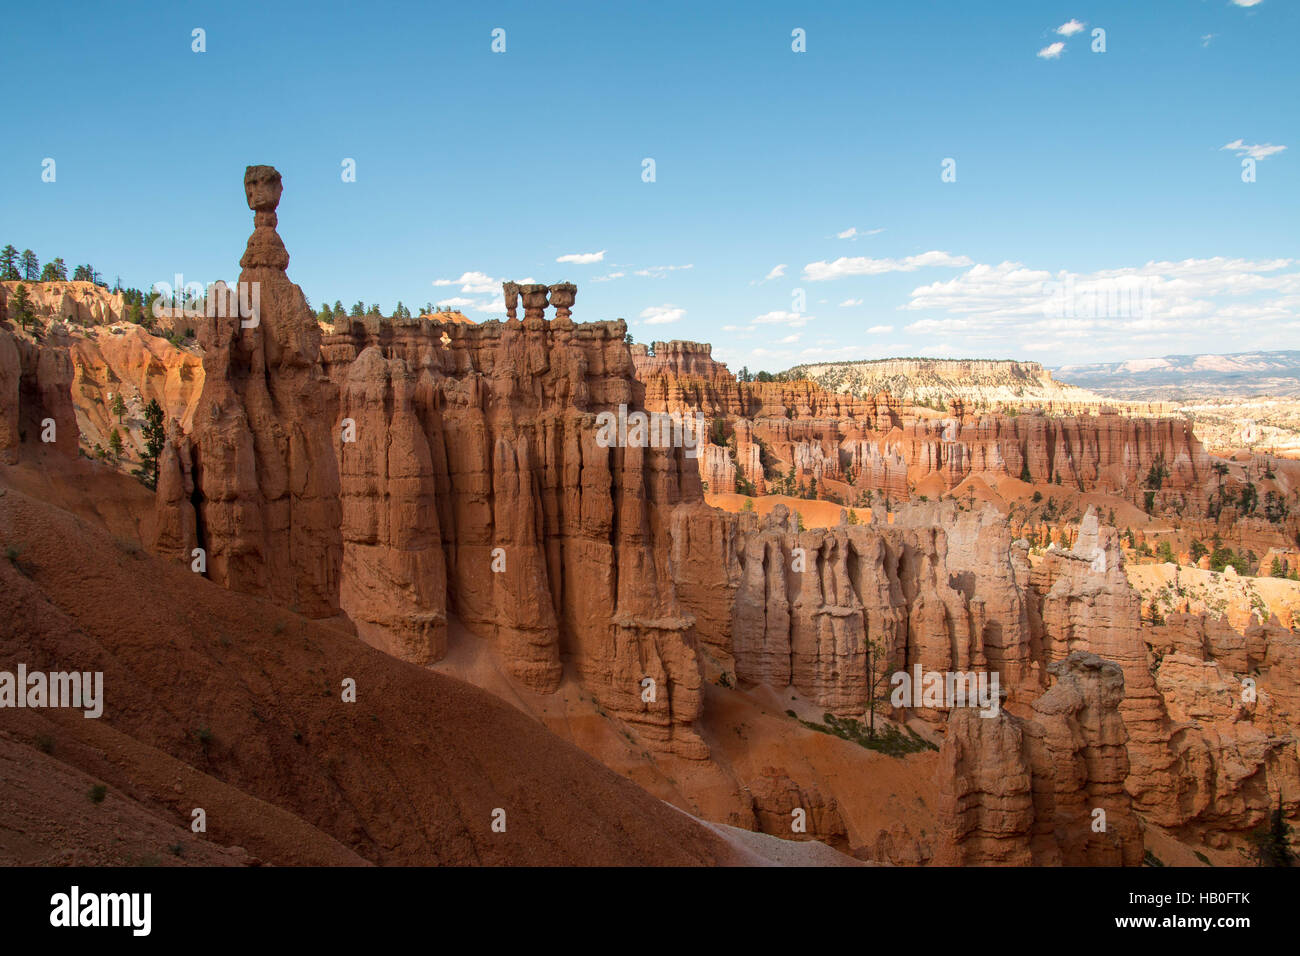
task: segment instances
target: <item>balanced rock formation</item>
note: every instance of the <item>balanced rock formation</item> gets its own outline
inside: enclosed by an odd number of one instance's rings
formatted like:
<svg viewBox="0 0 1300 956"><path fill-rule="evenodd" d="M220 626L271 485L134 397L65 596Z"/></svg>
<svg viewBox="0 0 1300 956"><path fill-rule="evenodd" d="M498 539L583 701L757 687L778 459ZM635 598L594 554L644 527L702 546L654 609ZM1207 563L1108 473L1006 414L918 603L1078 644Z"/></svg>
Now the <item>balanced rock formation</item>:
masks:
<svg viewBox="0 0 1300 956"><path fill-rule="evenodd" d="M314 618L337 614L341 547L338 467L332 426L337 416L337 390L320 369L320 329L300 289L287 278L288 255L276 231L276 210L282 191L280 175L270 166L250 166L245 173L245 193L256 224L243 258L238 292L228 296L229 305L200 323L199 340L205 351L203 388L193 420L192 451L197 513L195 546L206 549L208 576L229 588L265 596Z"/></svg>
<svg viewBox="0 0 1300 956"><path fill-rule="evenodd" d="M238 301L260 303L256 316L228 309L202 325L203 389L187 435L172 431L160 465L158 549L184 559L192 546L206 549L208 576L228 587L263 595L311 616L344 612L364 639L404 659L428 664L445 654L448 614L493 644L507 674L536 692L558 689L566 660L605 711L637 731L647 745L700 760L708 750L692 726L702 709L702 672L694 621L677 599L668 556L674 509L701 499L698 469L685 448L602 441L597 415L644 408L622 322L573 323L576 286L505 283L508 321L483 324L371 317L343 322L324 339L298 288L284 275L289 257L275 229L281 178L271 167L249 167L244 183L256 226L243 258Z"/></svg>

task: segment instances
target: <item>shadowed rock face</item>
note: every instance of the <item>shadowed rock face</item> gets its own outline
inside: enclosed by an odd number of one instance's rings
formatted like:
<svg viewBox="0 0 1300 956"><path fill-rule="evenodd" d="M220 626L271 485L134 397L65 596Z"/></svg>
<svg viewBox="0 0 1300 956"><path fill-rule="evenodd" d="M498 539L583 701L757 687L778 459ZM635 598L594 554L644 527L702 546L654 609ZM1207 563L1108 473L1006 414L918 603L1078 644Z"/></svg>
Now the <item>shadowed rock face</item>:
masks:
<svg viewBox="0 0 1300 956"><path fill-rule="evenodd" d="M78 453L78 427L71 395L74 370L69 354L67 334L52 328L40 345L14 335L0 327L0 463L11 464L18 462L22 441L32 445L43 444L62 458L76 458ZM47 431L48 422L53 422L53 432ZM47 434L52 435L53 441L44 441Z"/></svg>

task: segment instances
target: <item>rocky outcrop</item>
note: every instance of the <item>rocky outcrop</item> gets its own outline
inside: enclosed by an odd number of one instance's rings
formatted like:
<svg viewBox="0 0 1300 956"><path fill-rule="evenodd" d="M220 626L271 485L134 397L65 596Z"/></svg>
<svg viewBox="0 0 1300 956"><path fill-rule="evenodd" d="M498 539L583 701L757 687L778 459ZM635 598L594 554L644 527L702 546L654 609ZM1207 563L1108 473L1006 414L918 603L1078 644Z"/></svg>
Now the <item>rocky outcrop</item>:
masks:
<svg viewBox="0 0 1300 956"><path fill-rule="evenodd" d="M32 313L44 323L55 321L81 326L113 324L124 319L125 307L123 294L111 292L106 288L87 281L20 281L7 280L0 283L0 316L7 315L9 301L18 285L23 284L27 290Z"/></svg>
<svg viewBox="0 0 1300 956"><path fill-rule="evenodd" d="M1163 624L1148 629L1156 688L1169 714L1169 746L1176 759L1178 788L1164 796L1177 825L1216 846L1226 845L1225 831L1246 831L1261 824L1280 799L1287 813L1300 808L1300 756L1295 729L1300 720L1300 637L1274 620L1254 623L1239 631L1222 619L1203 614L1170 614Z"/></svg>
<svg viewBox="0 0 1300 956"><path fill-rule="evenodd" d="M41 344L0 327L0 463L12 464L18 461L22 444L44 447L65 458L77 458L79 438L76 415L70 392L73 376L73 366L68 354L69 336L58 326L52 326Z"/></svg>
<svg viewBox="0 0 1300 956"><path fill-rule="evenodd" d="M22 373L21 356L18 341L6 330L0 329L0 463L13 464L18 460L22 432L20 402Z"/></svg>
<svg viewBox="0 0 1300 956"><path fill-rule="evenodd" d="M184 430L189 430L204 384L202 357L132 324L115 330L90 330L74 338L69 352L74 368L72 392L84 449L89 452L95 448L108 449L110 432L117 428L129 457L137 457L144 448L143 427L145 406L155 399L163 410L165 420L175 419ZM120 394L126 408L121 418L112 411L114 400Z"/></svg>
<svg viewBox="0 0 1300 956"><path fill-rule="evenodd" d="M386 360L378 348L370 346L354 362L342 387L341 406L340 474L343 550L340 605L368 641L406 660L429 664L446 653L446 572L436 505L431 449L415 409L415 378L401 359Z"/></svg>
<svg viewBox="0 0 1300 956"><path fill-rule="evenodd" d="M1030 717L1021 719L1005 711L989 718L969 709L952 713L940 754L940 823L943 831L934 860L940 864L1141 865L1144 840L1123 783L1129 774L1125 727L1118 710L1124 694L1124 674L1118 666L1086 652L1075 652L1048 667L1056 683L1034 703Z"/></svg>
<svg viewBox="0 0 1300 956"><path fill-rule="evenodd" d="M1049 660L1060 661L1076 650L1089 651L1117 664L1123 671L1126 688L1121 710L1130 738L1129 749L1133 771L1128 786L1139 808L1154 822L1176 825L1175 799L1179 784L1169 741L1171 732L1163 701L1152 676L1152 660L1142 634L1139 597L1125 578L1118 532L1100 524L1096 511L1090 507L1080 526L1078 537L1071 551L1050 549L1031 575L1031 586L1039 601L1045 637L1045 654Z"/></svg>
<svg viewBox="0 0 1300 956"><path fill-rule="evenodd" d="M1032 700L1041 690L1027 591L1027 560L1012 548L1008 529L992 511L960 514L951 502L900 515L893 526L872 524L797 531L793 515L781 504L765 517L704 512L680 515L673 526L676 588L693 617L702 643L733 663L741 681L795 687L822 707L840 715L862 715L868 704L867 642L876 642L884 653L875 665L881 676L918 667L924 671L996 671L1015 700ZM942 706L920 709L922 718L940 723L949 708ZM888 696L888 681L878 682L878 696ZM705 560L683 557L707 551Z"/></svg>
<svg viewBox="0 0 1300 956"><path fill-rule="evenodd" d="M947 415L905 404L918 396L905 389L906 400L879 390L882 383L897 386L904 372L945 364L938 361L898 360L898 369L845 395L810 381L738 382L698 342L655 343L653 356L643 346L637 357L637 376L645 385L646 407L650 410L692 412L723 421L728 429L744 429L747 441L766 447L772 459L765 474L760 464L757 477L771 481L792 471L797 484L817 484L851 502L869 490L895 502L911 498L917 485L935 475L946 492L973 475L989 473L1117 495L1145 508L1151 492L1150 510L1204 515L1218 484L1210 459L1185 418L1120 414L1114 406L1094 403L1027 408L1018 414L976 413L970 401L950 401ZM1030 363L988 363L988 374L996 377L1011 366L1011 378L1057 386L1046 372ZM713 457L701 458L702 477L713 491L731 491L725 471Z"/></svg>
<svg viewBox="0 0 1300 956"><path fill-rule="evenodd" d="M701 499L698 471L682 448L603 447L598 440L597 413L642 406L621 322L576 324L565 314L547 322L542 313L551 297L573 304L571 286L506 286L507 310L522 299L526 318L471 326L420 321L359 320L323 341L323 368L346 389L364 355L402 364L413 380L412 410L430 450L429 477L446 563L446 607L478 635L493 641L509 674L543 694L557 689L566 656L604 710L633 727L650 745L695 758L708 753L692 726L702 709L701 670L694 620L678 600L670 573L670 529L677 506Z"/></svg>
<svg viewBox="0 0 1300 956"><path fill-rule="evenodd" d="M1121 703L1125 698L1125 674L1119 666L1087 652L1072 652L1069 656L1047 667L1056 680L1051 689L1034 703L1032 723L1042 728L1041 736L1031 731L1031 765L1036 775L1053 781L1053 831L1063 865L1141 865L1144 854L1141 834L1125 784L1130 775L1126 728Z"/></svg>
<svg viewBox="0 0 1300 956"><path fill-rule="evenodd" d="M903 402L929 405L956 400L969 404L1015 406L1034 405L1063 415L1096 410L1105 405L1122 407L1128 414L1169 415L1177 407L1170 403L1148 402L1116 402L1080 387L1056 381L1049 370L1035 362L1004 360L936 359L901 358L838 363L822 363L797 366L782 374L812 381L828 390L852 394L886 392L898 396Z"/></svg>
<svg viewBox="0 0 1300 956"><path fill-rule="evenodd" d="M815 787L801 788L784 769L768 766L750 784L753 813L757 831L786 839L801 840L818 840L836 848L847 844L847 831L835 799L824 795Z"/></svg>
<svg viewBox="0 0 1300 956"><path fill-rule="evenodd" d="M193 444L173 418L166 423L166 442L159 458L155 502L155 523L151 548L155 553L188 563L195 569L194 558L201 558L196 569L206 571L206 555L194 555L199 541L203 536L199 533L194 502L196 487L193 463Z"/></svg>
<svg viewBox="0 0 1300 956"><path fill-rule="evenodd" d="M675 340L671 342L654 342L652 346L637 344L629 346L636 376L643 381L652 378L678 379L695 378L719 384L734 382L734 378L724 363L717 362L711 357L711 344Z"/></svg>

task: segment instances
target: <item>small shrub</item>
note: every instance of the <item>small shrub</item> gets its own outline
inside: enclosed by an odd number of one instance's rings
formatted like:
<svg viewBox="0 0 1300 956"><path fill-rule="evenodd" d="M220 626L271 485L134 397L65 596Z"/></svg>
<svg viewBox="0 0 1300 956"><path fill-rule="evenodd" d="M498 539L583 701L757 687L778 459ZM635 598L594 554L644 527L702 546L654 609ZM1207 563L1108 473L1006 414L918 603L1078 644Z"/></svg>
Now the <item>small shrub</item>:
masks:
<svg viewBox="0 0 1300 956"><path fill-rule="evenodd" d="M108 788L103 784L95 784L90 788L89 797L92 802L98 804L103 802L106 796Z"/></svg>

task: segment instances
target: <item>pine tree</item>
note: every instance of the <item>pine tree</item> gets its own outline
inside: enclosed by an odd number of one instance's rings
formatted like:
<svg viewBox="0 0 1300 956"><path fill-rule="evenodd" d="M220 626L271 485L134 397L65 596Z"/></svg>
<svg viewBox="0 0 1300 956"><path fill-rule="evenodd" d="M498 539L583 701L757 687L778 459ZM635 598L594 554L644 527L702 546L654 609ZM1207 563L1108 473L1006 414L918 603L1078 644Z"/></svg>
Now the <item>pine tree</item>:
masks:
<svg viewBox="0 0 1300 956"><path fill-rule="evenodd" d="M20 279L18 268L18 252L12 244L6 244L0 252L0 280L9 281Z"/></svg>
<svg viewBox="0 0 1300 956"><path fill-rule="evenodd" d="M866 674L868 682L869 738L875 739L875 717L877 708L881 702L878 697L881 684L887 682L889 675L889 662L884 645L880 640L870 638L865 641L866 657Z"/></svg>
<svg viewBox="0 0 1300 956"><path fill-rule="evenodd" d="M1249 847L1238 851L1249 861L1258 866L1281 867L1290 867L1295 865L1297 856L1290 843L1292 828L1286 821L1283 815L1281 794L1279 791L1277 806L1270 814L1268 824L1263 824L1247 837Z"/></svg>
<svg viewBox="0 0 1300 956"><path fill-rule="evenodd" d="M141 456L141 465L132 473L151 489L156 489L157 483L159 458L165 442L165 433L163 425L163 411L156 399L151 399L145 410L146 423L143 428L143 434L145 441L145 449Z"/></svg>
<svg viewBox="0 0 1300 956"><path fill-rule="evenodd" d="M15 289L9 307L11 318L20 323L25 331L28 325L33 318L27 287L24 283L20 282Z"/></svg>
<svg viewBox="0 0 1300 956"><path fill-rule="evenodd" d="M39 281L40 269L40 264L36 255L29 248L21 253L21 268L23 275L22 277L28 281Z"/></svg>
<svg viewBox="0 0 1300 956"><path fill-rule="evenodd" d="M122 394L119 392L114 395L111 407L112 412L117 416L118 423L121 424L123 416L127 409Z"/></svg>
<svg viewBox="0 0 1300 956"><path fill-rule="evenodd" d="M120 458L123 451L123 442L120 434L117 428L113 428L110 433L109 438L109 447L115 458Z"/></svg>
<svg viewBox="0 0 1300 956"><path fill-rule="evenodd" d="M67 268L65 262L60 258L56 257L51 263L47 264L47 269L53 272L54 279L57 281L66 281L68 277Z"/></svg>
<svg viewBox="0 0 1300 956"><path fill-rule="evenodd" d="M362 317L365 313L365 307L363 302L359 301L353 305L350 314L353 317Z"/></svg>
<svg viewBox="0 0 1300 956"><path fill-rule="evenodd" d="M340 300L336 300L333 306L333 315L336 317L342 317L346 315L346 312Z"/></svg>

